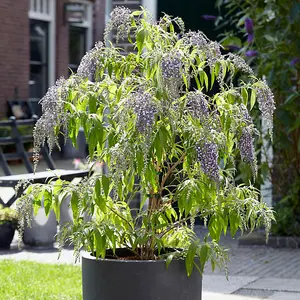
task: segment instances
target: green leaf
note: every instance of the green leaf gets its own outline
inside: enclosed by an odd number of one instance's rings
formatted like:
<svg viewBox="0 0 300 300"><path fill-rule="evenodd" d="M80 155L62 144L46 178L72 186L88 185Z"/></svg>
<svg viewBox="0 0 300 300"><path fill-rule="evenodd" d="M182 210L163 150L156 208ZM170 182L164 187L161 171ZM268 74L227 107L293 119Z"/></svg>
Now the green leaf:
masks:
<svg viewBox="0 0 300 300"><path fill-rule="evenodd" d="M109 76L111 77L113 72L113 67L112 62L109 62L108 67L107 66Z"/></svg>
<svg viewBox="0 0 300 300"><path fill-rule="evenodd" d="M144 12L140 11L134 11L130 14L133 16L139 16Z"/></svg>
<svg viewBox="0 0 300 300"><path fill-rule="evenodd" d="M70 202L74 220L77 219L78 215L78 203L79 201L78 196L76 192L73 192L71 198Z"/></svg>
<svg viewBox="0 0 300 300"><path fill-rule="evenodd" d="M239 227L239 218L238 214L234 211L230 211L229 215L230 229L231 236L234 237Z"/></svg>
<svg viewBox="0 0 300 300"><path fill-rule="evenodd" d="M175 255L171 254L167 257L166 262L166 268L168 269L169 266L173 259L174 256Z"/></svg>
<svg viewBox="0 0 300 300"><path fill-rule="evenodd" d="M242 87L241 92L242 96L244 105L247 106L248 98L248 94L247 89L243 88Z"/></svg>
<svg viewBox="0 0 300 300"><path fill-rule="evenodd" d="M251 111L254 106L256 101L256 92L253 88L251 92L250 105L250 109Z"/></svg>
<svg viewBox="0 0 300 300"><path fill-rule="evenodd" d="M44 199L44 207L46 216L48 216L49 213L52 206L52 194L47 190L45 190L43 195Z"/></svg>
<svg viewBox="0 0 300 300"><path fill-rule="evenodd" d="M138 50L139 54L141 54L144 46L145 36L146 38L146 32L145 30L141 30L137 33L136 38L136 43Z"/></svg>
<svg viewBox="0 0 300 300"><path fill-rule="evenodd" d="M200 253L200 260L201 272L205 271L204 270L205 264L207 262L208 258L208 253L209 249L208 245L204 244L201 248Z"/></svg>
<svg viewBox="0 0 300 300"><path fill-rule="evenodd" d="M194 265L194 261L197 248L197 246L195 242L192 242L190 245L186 255L185 264L186 268L187 276L190 277L193 270Z"/></svg>
<svg viewBox="0 0 300 300"><path fill-rule="evenodd" d="M99 257L104 258L106 254L106 236L101 234L99 230L96 228L95 227L94 234L96 245L96 257L99 258Z"/></svg>
<svg viewBox="0 0 300 300"><path fill-rule="evenodd" d="M88 144L90 159L92 159L94 158L94 154L95 148L97 144L97 141L96 128L94 127L93 126L90 130L88 138L89 143Z"/></svg>
<svg viewBox="0 0 300 300"><path fill-rule="evenodd" d="M96 203L102 212L106 213L106 203L105 198L101 195L100 195L96 197L95 200Z"/></svg>
<svg viewBox="0 0 300 300"><path fill-rule="evenodd" d="M101 196L101 183L99 177L96 181L95 188L95 192L97 197Z"/></svg>
<svg viewBox="0 0 300 300"><path fill-rule="evenodd" d="M222 230L222 226L223 222L220 216L215 215L211 217L209 221L208 227L211 238L215 240L217 242L219 242Z"/></svg>
<svg viewBox="0 0 300 300"><path fill-rule="evenodd" d="M91 94L89 96L89 112L92 113L96 113L97 109L97 97L95 95Z"/></svg>
<svg viewBox="0 0 300 300"><path fill-rule="evenodd" d="M102 184L103 188L106 198L108 197L109 191L109 184L110 186L109 178L104 175L102 177Z"/></svg>
<svg viewBox="0 0 300 300"><path fill-rule="evenodd" d="M54 195L54 200L53 209L56 216L57 222L61 221L60 220L60 203L58 195Z"/></svg>

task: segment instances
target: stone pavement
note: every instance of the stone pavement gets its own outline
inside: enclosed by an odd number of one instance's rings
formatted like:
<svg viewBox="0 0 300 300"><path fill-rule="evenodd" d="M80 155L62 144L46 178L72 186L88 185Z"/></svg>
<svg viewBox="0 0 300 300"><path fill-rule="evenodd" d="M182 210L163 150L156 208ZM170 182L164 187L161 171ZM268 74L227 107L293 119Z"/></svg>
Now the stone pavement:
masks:
<svg viewBox="0 0 300 300"><path fill-rule="evenodd" d="M223 237L221 242L225 247L229 248L229 254L231 261L228 267L229 276L227 281L223 271L216 270L212 273L209 263L206 267L203 280L203 300L258 300L262 299L281 300L300 300L300 249L278 249L268 248L264 246L238 246L237 241L227 237ZM62 251L60 259L58 259L58 251L55 249L38 249L26 248L18 250L15 243L10 251L0 251L0 259L31 260L46 263L62 263L75 264L72 250L65 249ZM203 229L196 228L199 234Z"/></svg>

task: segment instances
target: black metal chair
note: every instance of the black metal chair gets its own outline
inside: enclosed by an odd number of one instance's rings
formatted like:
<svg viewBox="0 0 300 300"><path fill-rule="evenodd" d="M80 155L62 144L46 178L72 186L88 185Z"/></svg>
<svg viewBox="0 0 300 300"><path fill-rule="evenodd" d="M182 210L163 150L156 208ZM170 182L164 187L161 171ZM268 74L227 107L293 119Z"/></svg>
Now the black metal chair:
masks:
<svg viewBox="0 0 300 300"><path fill-rule="evenodd" d="M31 151L26 151L24 144L33 142L33 138L32 134L26 134L22 135L20 131L20 127L34 125L39 117L33 116L31 119L19 120L13 117L6 121L0 121L0 128L10 128L11 132L11 136L7 137L0 137L0 164L4 172L5 176L0 176L0 187L10 187L15 188L20 180L29 180L35 183L45 183L54 178L60 178L63 180L71 181L75 178L79 178L88 176L89 172L88 170L66 170L56 169L53 161L46 146L42 147L41 153L45 162L50 170L48 171L34 173L32 162L30 160L33 154ZM8 163L9 160L21 159L23 161L28 173L24 174L13 175ZM0 204L10 207L21 194L23 191L20 189L17 195L15 195L6 203L0 198ZM15 151L11 153L6 153L3 151L3 147L9 145L15 145Z"/></svg>

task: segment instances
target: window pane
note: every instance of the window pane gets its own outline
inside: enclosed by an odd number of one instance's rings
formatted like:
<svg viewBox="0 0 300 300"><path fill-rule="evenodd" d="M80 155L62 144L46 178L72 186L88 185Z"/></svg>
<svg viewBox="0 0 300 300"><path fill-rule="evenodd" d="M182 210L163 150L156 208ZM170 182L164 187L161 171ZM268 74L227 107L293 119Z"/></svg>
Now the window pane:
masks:
<svg viewBox="0 0 300 300"><path fill-rule="evenodd" d="M30 20L30 69L29 94L30 98L41 98L45 93L48 87L48 24L49 23L35 20Z"/></svg>
<svg viewBox="0 0 300 300"><path fill-rule="evenodd" d="M30 68L30 80L29 84L30 90L30 98L40 98L43 94L44 89L43 70L43 66L41 65L31 65Z"/></svg>
<svg viewBox="0 0 300 300"><path fill-rule="evenodd" d="M86 51L86 42L85 44L86 36L86 30L87 29L78 27L72 26L70 26L69 33L69 67L74 71L76 71L79 64L82 58Z"/></svg>

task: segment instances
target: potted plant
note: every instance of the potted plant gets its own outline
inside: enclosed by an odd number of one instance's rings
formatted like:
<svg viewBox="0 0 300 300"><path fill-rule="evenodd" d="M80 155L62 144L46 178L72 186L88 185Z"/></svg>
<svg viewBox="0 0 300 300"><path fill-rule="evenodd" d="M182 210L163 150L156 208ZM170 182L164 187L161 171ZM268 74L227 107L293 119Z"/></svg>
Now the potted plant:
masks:
<svg viewBox="0 0 300 300"><path fill-rule="evenodd" d="M8 207L3 207L0 203L0 249L5 249L9 248L14 236L15 230L17 226L18 219L18 215L16 211L15 210Z"/></svg>
<svg viewBox="0 0 300 300"><path fill-rule="evenodd" d="M239 156L252 166L254 180L256 172L256 158L254 146L254 136L259 133L255 128L249 113L256 101L271 133L274 107L273 95L265 82L256 78L251 69L241 57L231 54L223 54L219 44L211 41L201 32L185 32L183 20L165 15L155 24L144 10L132 12L123 7L117 7L112 12L106 31L107 38L113 30L117 40L127 37L136 52L126 53L108 41L106 46L100 42L84 56L76 74L71 75L69 79L60 79L47 93L41 101L43 113L35 127L35 152L47 139L50 149L56 144L61 126L75 144L79 129L83 128L88 143L90 160L105 162L107 173L91 176L77 185L59 180L51 184L31 184L18 203L21 227L30 219L32 209L39 208L43 196L46 215L53 209L59 220L59 206L69 194L74 221L72 225L60 230L59 241L63 245L65 241L72 241L77 256L82 249L87 250L82 259L83 285L83 299L201 299L201 275L206 262L210 260L213 266L223 266L227 258L226 252L218 244L221 234L226 234L228 227L232 236L239 230L251 229L263 225L269 230L274 212L264 204L251 182L241 185L235 185L235 158ZM194 233L193 226L196 216L206 220L209 234L199 237ZM139 192L141 198L140 209L131 208L131 202ZM90 216L88 220L82 217L86 214ZM179 35L174 28L180 29Z"/></svg>

